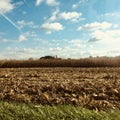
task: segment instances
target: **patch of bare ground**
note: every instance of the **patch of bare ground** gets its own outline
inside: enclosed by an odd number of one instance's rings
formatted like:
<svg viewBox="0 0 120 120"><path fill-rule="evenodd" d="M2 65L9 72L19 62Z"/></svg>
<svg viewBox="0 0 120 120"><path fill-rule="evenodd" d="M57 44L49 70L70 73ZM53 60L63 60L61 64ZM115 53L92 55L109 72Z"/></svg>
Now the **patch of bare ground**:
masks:
<svg viewBox="0 0 120 120"><path fill-rule="evenodd" d="M72 104L76 106L79 106L84 107L89 109L104 110L114 110L119 109L120 111L120 68L1 68L0 71L0 100L14 101L38 104L46 104L50 105L65 104Z"/></svg>

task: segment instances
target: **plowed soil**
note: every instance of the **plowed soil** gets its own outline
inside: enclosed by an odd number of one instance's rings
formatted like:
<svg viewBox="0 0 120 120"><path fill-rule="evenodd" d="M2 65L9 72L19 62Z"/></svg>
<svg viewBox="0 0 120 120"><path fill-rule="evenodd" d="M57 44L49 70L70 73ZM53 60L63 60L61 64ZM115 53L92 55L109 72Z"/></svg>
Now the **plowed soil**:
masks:
<svg viewBox="0 0 120 120"><path fill-rule="evenodd" d="M1 68L0 71L0 100L23 102L37 104L59 105L60 104L72 104L76 106L79 106L84 107L89 109L104 110L109 109L114 110L119 109L120 111L120 68Z"/></svg>

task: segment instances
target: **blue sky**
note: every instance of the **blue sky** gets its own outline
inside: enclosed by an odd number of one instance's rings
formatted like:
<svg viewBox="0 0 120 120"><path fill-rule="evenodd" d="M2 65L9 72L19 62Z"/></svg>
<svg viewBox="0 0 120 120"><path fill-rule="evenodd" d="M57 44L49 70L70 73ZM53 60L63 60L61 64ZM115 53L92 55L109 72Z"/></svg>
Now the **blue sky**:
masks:
<svg viewBox="0 0 120 120"><path fill-rule="evenodd" d="M116 56L120 55L120 9L119 4L120 6L120 0L0 0L0 59L27 59L31 57L35 58L39 58L46 55L56 55L63 58L82 58L92 56Z"/></svg>

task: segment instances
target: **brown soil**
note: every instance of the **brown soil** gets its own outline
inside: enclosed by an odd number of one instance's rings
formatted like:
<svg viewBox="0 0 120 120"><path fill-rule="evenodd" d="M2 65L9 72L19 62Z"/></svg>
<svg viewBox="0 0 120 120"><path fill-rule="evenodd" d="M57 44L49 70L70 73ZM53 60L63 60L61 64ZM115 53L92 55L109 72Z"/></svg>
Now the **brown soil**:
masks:
<svg viewBox="0 0 120 120"><path fill-rule="evenodd" d="M0 100L14 101L38 104L58 105L59 104L72 104L76 106L79 106L84 107L90 109L102 110L107 109L111 110L110 109L114 110L119 109L120 111L120 68L1 68L0 71Z"/></svg>

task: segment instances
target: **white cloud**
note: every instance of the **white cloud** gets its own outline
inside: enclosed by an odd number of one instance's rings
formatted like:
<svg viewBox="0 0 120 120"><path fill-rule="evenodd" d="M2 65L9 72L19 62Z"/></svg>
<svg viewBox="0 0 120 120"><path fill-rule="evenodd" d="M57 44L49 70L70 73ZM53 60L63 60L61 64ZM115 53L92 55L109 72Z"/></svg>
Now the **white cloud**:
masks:
<svg viewBox="0 0 120 120"><path fill-rule="evenodd" d="M49 6L55 6L59 5L59 1L58 3L57 0L36 0L36 6L42 5L40 4L43 2L44 2Z"/></svg>
<svg viewBox="0 0 120 120"><path fill-rule="evenodd" d="M11 39L5 38L5 34L1 33L0 34L0 42L9 43L18 43L29 39L30 40L35 40L39 38L40 36L34 31L29 31L27 32L21 33L16 39L12 39L11 37ZM3 35L4 35L4 36L3 37Z"/></svg>
<svg viewBox="0 0 120 120"><path fill-rule="evenodd" d="M49 6L53 6L60 5L58 4L60 3L55 0L46 0L46 4L51 5Z"/></svg>
<svg viewBox="0 0 120 120"><path fill-rule="evenodd" d="M0 0L0 14L4 14L9 12L13 10L15 6L14 5L13 3L12 5L12 0Z"/></svg>
<svg viewBox="0 0 120 120"><path fill-rule="evenodd" d="M71 40L67 43L71 43L69 44L74 47L79 49L80 48L84 47L82 40L78 39L74 39L72 40Z"/></svg>
<svg viewBox="0 0 120 120"><path fill-rule="evenodd" d="M52 31L47 31L46 34L48 34L48 35L52 33Z"/></svg>
<svg viewBox="0 0 120 120"><path fill-rule="evenodd" d="M14 39L10 40L12 39L1 38L0 42L3 43L16 43L16 40L12 40Z"/></svg>
<svg viewBox="0 0 120 120"><path fill-rule="evenodd" d="M50 22L57 21L63 19L64 20L68 20L73 22L77 22L80 21L85 20L85 18L81 18L82 15L83 14L75 11L71 12L60 12L60 10L58 8L52 12L51 16L47 19L45 20Z"/></svg>
<svg viewBox="0 0 120 120"><path fill-rule="evenodd" d="M98 22L94 22L92 23L83 25L83 26L78 27L77 31L78 29L78 31L81 30L96 30L100 29L103 30L111 28L113 25L113 27L115 26L111 23L107 22L101 22L103 23Z"/></svg>
<svg viewBox="0 0 120 120"><path fill-rule="evenodd" d="M35 58L39 58L46 55L57 55L58 57L67 58L81 58L92 56L116 56L120 55L120 50L119 45L118 43L118 47L111 47L108 49L102 47L102 45L101 44L102 49L100 49L100 46L96 49L95 50L96 44L91 47L92 46L88 44L86 40L86 42L80 39L76 39L68 40L63 39L62 42L66 43L64 44L66 45L62 45L61 41L62 40L54 40L48 41L50 40L44 40L39 38L39 41L33 41L36 42L37 46L32 48L24 47L25 48L17 47L8 47L8 49L4 50L0 55L2 58L6 58L6 56L10 59L27 59L31 57ZM37 43L41 43L42 44L37 44ZM58 46L56 45L57 43L58 45Z"/></svg>
<svg viewBox="0 0 120 120"><path fill-rule="evenodd" d="M41 28L49 33L49 34L53 31L59 31L64 29L62 25L63 24L61 24L58 22L54 22L52 23L44 23L41 27Z"/></svg>
<svg viewBox="0 0 120 120"><path fill-rule="evenodd" d="M53 11L51 17L46 21L51 21L49 22L54 21L58 19L57 16L59 14L60 10L58 8Z"/></svg>
<svg viewBox="0 0 120 120"><path fill-rule="evenodd" d="M74 21L77 21L82 15L82 13L74 12L63 12L59 14L59 18L62 19Z"/></svg>
<svg viewBox="0 0 120 120"><path fill-rule="evenodd" d="M36 0L36 6L39 6L43 1L44 0Z"/></svg>
<svg viewBox="0 0 120 120"><path fill-rule="evenodd" d="M55 52L59 52L63 49L60 47L56 47L54 48L50 47L49 50Z"/></svg>
<svg viewBox="0 0 120 120"><path fill-rule="evenodd" d="M78 2L72 5L72 9L75 9L79 7L80 5L88 2L88 0L79 0Z"/></svg>
<svg viewBox="0 0 120 120"><path fill-rule="evenodd" d="M21 27L19 28L24 28L26 26L32 28L39 28L39 26L34 24L34 22L30 21L31 22L26 22L23 20L19 20L21 21L17 21L17 24Z"/></svg>
<svg viewBox="0 0 120 120"><path fill-rule="evenodd" d="M97 16L98 21L99 20L103 20L111 22L115 24L119 24L120 14L120 12L118 10L117 12L105 13Z"/></svg>
<svg viewBox="0 0 120 120"><path fill-rule="evenodd" d="M5 50L2 54L3 58L12 59L27 59L31 57L36 58L37 53L39 55L38 53L41 53L39 52L43 50L39 49L33 48L35 49L29 48L21 48L17 47L13 48L9 47L6 49Z"/></svg>
<svg viewBox="0 0 120 120"><path fill-rule="evenodd" d="M58 57L67 58L79 58L83 57L81 58L92 56L119 56L120 54L120 50L119 48L108 50L99 50L87 49L87 46L86 49L88 50L83 50L83 49L81 50L77 48L68 46L64 46L66 47L50 47L46 48L48 47L42 48L42 47L26 48L28 47L24 48L19 48L17 47L13 48L9 47L5 50L2 53L1 51L0 57L4 59L6 58L9 59L27 59L31 57L34 58L39 58L46 55L54 55L52 56L57 55Z"/></svg>
<svg viewBox="0 0 120 120"><path fill-rule="evenodd" d="M23 28L25 25L26 24L24 20L20 20L22 21L17 21L17 24L21 27L19 28Z"/></svg>
<svg viewBox="0 0 120 120"><path fill-rule="evenodd" d="M78 6L78 4L73 4L72 7L74 9L76 9Z"/></svg>
<svg viewBox="0 0 120 120"><path fill-rule="evenodd" d="M13 21L8 17L4 14L11 12L15 7L15 6L19 6L22 5L23 2L18 2L15 4L12 3L12 0L0 0L0 15L3 17L13 26L20 32L21 32L20 28L13 22L15 21Z"/></svg>
<svg viewBox="0 0 120 120"><path fill-rule="evenodd" d="M108 30L104 31L100 30L95 30L97 31L93 31L91 34L91 38L93 38L88 41L95 42L96 41L105 45L107 44L108 45L112 45L110 46L115 45L113 46L120 44L120 30ZM94 41L92 40L94 37Z"/></svg>
<svg viewBox="0 0 120 120"><path fill-rule="evenodd" d="M26 36L22 34L21 34L18 39L20 42L25 41L26 40Z"/></svg>
<svg viewBox="0 0 120 120"><path fill-rule="evenodd" d="M108 39L107 37L109 37L105 34L106 33L100 30L97 30L91 33L92 38L95 38L99 40Z"/></svg>
<svg viewBox="0 0 120 120"><path fill-rule="evenodd" d="M94 56L92 57L101 56L108 56L113 57L111 56L115 57L113 56L119 56L120 54L120 49L116 49L108 50L102 49L104 50L100 49L102 50L92 50L88 51L89 56Z"/></svg>
<svg viewBox="0 0 120 120"><path fill-rule="evenodd" d="M99 17L106 18L114 18L112 17L116 18L120 18L120 12L114 12L110 13L106 13L99 16Z"/></svg>
<svg viewBox="0 0 120 120"><path fill-rule="evenodd" d="M25 40L29 39L30 41L30 39L33 40L39 37L39 35L34 31L28 31L20 35L24 36L22 37L26 39Z"/></svg>

